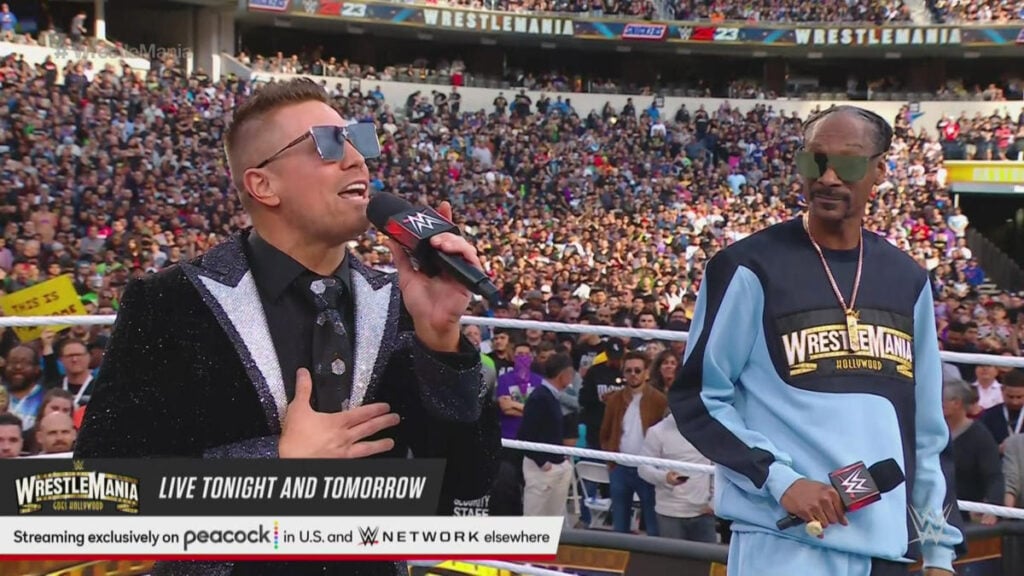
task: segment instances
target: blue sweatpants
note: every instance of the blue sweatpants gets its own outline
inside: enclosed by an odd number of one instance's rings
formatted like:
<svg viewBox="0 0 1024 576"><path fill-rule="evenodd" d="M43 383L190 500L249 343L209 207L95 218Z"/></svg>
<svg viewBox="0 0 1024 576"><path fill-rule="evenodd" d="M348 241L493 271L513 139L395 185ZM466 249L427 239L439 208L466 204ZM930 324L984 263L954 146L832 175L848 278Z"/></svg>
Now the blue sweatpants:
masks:
<svg viewBox="0 0 1024 576"><path fill-rule="evenodd" d="M727 567L727 576L884 576L907 575L910 565L832 550L822 547L812 546L793 540L759 532L734 531L731 539Z"/></svg>

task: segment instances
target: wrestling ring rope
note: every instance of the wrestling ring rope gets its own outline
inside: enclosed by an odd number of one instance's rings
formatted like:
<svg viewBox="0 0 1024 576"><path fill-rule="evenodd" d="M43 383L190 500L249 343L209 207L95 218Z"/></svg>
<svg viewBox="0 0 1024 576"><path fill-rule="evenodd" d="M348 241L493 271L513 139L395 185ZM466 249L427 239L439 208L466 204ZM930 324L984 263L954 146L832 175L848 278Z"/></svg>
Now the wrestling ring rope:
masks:
<svg viewBox="0 0 1024 576"><path fill-rule="evenodd" d="M688 332L617 327L510 319L503 319L473 316L464 316L461 320L462 324L517 329L535 329L545 331L582 334L591 333L610 336L684 342L688 340ZM84 325L112 325L116 319L116 315L96 315L89 316L0 317L0 328L9 327L30 327ZM958 363L1015 368L1024 368L1024 357L1002 356L972 353L940 351L941 358L946 361Z"/></svg>
<svg viewBox="0 0 1024 576"><path fill-rule="evenodd" d="M464 316L461 323L484 326L575 333L595 333L601 335L669 341L687 341L688 332L613 327L590 325ZM614 462L630 466L648 465L668 470L673 470L690 474L714 474L715 466L677 462L670 460L558 445L541 444L516 440L502 439L502 445L509 448L564 455L572 457ZM113 315L92 316L14 317L0 317L0 328L7 327L62 326L75 325L111 325L117 317ZM1024 368L1024 358L993 355L940 351L943 360L952 362L1005 367ZM961 510L1011 519L1024 520L1024 509L1020 509L968 501L957 501ZM550 571L528 572L540 576L560 573Z"/></svg>

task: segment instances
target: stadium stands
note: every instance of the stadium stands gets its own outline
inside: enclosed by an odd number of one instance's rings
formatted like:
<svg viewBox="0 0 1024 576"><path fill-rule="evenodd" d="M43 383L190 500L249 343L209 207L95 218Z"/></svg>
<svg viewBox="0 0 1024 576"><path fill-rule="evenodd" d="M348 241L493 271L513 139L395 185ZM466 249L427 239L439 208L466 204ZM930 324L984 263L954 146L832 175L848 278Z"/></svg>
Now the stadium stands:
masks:
<svg viewBox="0 0 1024 576"><path fill-rule="evenodd" d="M681 21L708 20L715 22L730 21L783 22L870 22L878 24L911 21L910 11L901 0L860 0L856 2L839 1L831 2L802 2L779 0L761 0L741 3L721 2L710 3L693 0L679 0L672 5L674 18Z"/></svg>
<svg viewBox="0 0 1024 576"><path fill-rule="evenodd" d="M638 103L592 111L575 108L569 100L537 100L511 94L484 111L459 108L458 97L443 93L388 100L370 84L361 91L336 96L352 116L380 123L385 157L375 164L375 185L427 201L450 198L487 258L488 268L519 303L532 290L586 294L596 283L620 299L638 289L652 293L666 314L679 303L674 298L698 288L703 263L719 248L798 211L804 199L791 182L790 156L798 142L799 120L764 104L747 113L725 103L717 109L661 110ZM153 71L144 79L101 71L91 75L69 71L67 85L46 87L33 81L49 78L45 71L8 56L3 71L15 83L7 89L19 110L6 157L6 246L0 252L3 288L8 293L64 272L73 273L93 312L113 306L125 276L149 273L195 255L224 236L247 225L220 158L218 138L228 110L254 87L241 80L216 81ZM962 243L963 229L950 233L953 210L943 180L942 151L980 158L998 158L1024 136L1020 117L958 118L940 140L932 129L908 129L906 114L893 119L901 129L889 157L892 179L875 200L871 228L914 255L935 274L937 293L965 299L985 280ZM80 111L89 124L76 123L76 109L62 105L43 114L48 90L86 102ZM372 234L357 248L361 256L375 262L385 259ZM507 125L531 127L512 138ZM519 215L514 224L499 224L510 214Z"/></svg>
<svg viewBox="0 0 1024 576"><path fill-rule="evenodd" d="M716 22L739 21L768 22L872 22L880 24L888 22L907 22L911 20L910 11L901 0L861 0L857 2L836 1L822 3L775 0L761 0L746 3L704 2L693 0L663 1L657 5L649 0L437 0L423 3L432 5L526 13L565 12L590 15L597 18L614 17L651 18L655 16L683 21L707 21ZM658 5L663 9L659 14Z"/></svg>
<svg viewBox="0 0 1024 576"><path fill-rule="evenodd" d="M986 23L1003 23L1024 19L1024 2L1011 0L998 2L988 0L976 1L954 0L927 0L927 5L931 10L937 22L944 23L969 22Z"/></svg>

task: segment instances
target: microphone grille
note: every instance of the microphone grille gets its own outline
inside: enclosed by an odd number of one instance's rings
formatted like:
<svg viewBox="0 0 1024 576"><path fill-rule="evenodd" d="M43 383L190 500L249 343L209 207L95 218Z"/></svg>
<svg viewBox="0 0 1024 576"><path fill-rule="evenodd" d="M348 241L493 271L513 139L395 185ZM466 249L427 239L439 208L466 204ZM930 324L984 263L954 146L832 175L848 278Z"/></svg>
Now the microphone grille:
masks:
<svg viewBox="0 0 1024 576"><path fill-rule="evenodd" d="M391 193L385 192L377 192L371 196L367 206L367 216L370 222L376 227L381 228L385 226L389 218L395 215L413 208L411 204L405 200Z"/></svg>
<svg viewBox="0 0 1024 576"><path fill-rule="evenodd" d="M889 492L904 482L905 478L903 470L895 459L890 458L876 463L869 467L869 471L876 485L880 492Z"/></svg>

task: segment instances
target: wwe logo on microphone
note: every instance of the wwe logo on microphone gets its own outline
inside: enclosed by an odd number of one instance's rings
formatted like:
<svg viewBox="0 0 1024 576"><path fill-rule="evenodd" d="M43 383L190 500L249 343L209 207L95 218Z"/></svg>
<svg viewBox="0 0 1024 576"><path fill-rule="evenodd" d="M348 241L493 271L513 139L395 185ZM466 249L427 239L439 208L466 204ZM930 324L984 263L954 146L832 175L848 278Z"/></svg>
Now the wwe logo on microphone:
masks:
<svg viewBox="0 0 1024 576"><path fill-rule="evenodd" d="M869 486L865 486L868 480L860 475L861 469L856 469L848 476L840 480L840 483L846 493L854 498L859 494L869 493L873 491Z"/></svg>
<svg viewBox="0 0 1024 576"><path fill-rule="evenodd" d="M443 221L428 215L421 212L417 212L406 217L405 221L408 225L416 230L417 235L423 236L422 235L424 229L433 230L436 224L442 226L445 224Z"/></svg>
<svg viewBox="0 0 1024 576"><path fill-rule="evenodd" d="M359 532L361 540L361 546L372 546L380 543L378 539L379 528L359 527Z"/></svg>
<svg viewBox="0 0 1024 576"><path fill-rule="evenodd" d="M878 501L881 495L869 469L861 461L832 472L829 475L832 486L838 493L846 510L852 512Z"/></svg>

